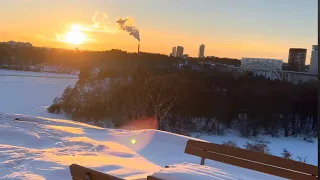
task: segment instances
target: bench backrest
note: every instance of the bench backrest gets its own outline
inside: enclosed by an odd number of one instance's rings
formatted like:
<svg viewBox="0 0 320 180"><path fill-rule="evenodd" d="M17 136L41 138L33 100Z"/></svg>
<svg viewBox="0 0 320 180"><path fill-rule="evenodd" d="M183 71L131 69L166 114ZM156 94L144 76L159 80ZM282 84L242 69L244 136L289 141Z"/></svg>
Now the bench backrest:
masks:
<svg viewBox="0 0 320 180"><path fill-rule="evenodd" d="M71 174L73 180L123 180L123 179L107 174L88 168L75 164L73 164L69 166Z"/></svg>
<svg viewBox="0 0 320 180"><path fill-rule="evenodd" d="M147 180L163 180L152 176L147 176Z"/></svg>
<svg viewBox="0 0 320 180"><path fill-rule="evenodd" d="M215 144L211 143L192 140L188 140L185 150L185 153L200 157L201 157L201 164L204 165L204 160L207 158L216 161L241 167L277 176L290 179L316 180L318 175L318 168L319 167L299 162L278 157L257 152L254 152L238 148Z"/></svg>

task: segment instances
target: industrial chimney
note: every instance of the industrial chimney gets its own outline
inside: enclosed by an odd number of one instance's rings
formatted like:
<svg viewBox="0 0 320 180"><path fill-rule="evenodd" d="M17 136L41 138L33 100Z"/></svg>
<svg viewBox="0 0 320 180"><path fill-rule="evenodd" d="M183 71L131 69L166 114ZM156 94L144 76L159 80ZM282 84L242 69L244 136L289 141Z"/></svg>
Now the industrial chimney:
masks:
<svg viewBox="0 0 320 180"><path fill-rule="evenodd" d="M140 42L138 45L138 55L140 52Z"/></svg>

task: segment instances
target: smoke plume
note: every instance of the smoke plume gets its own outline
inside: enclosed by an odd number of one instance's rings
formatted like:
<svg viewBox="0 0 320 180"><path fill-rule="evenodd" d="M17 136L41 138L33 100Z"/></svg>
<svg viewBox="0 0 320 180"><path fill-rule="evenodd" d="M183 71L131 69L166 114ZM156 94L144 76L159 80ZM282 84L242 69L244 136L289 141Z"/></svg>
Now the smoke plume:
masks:
<svg viewBox="0 0 320 180"><path fill-rule="evenodd" d="M118 30L114 24L109 22L108 19L108 14L104 12L101 12L97 11L92 17L92 24L93 28L87 29L90 31L97 32L112 33L112 34L117 32Z"/></svg>
<svg viewBox="0 0 320 180"><path fill-rule="evenodd" d="M100 28L100 27L104 28L104 27L107 23L108 16L105 12L99 13L101 12L97 11L92 18L93 26L96 28Z"/></svg>
<svg viewBox="0 0 320 180"><path fill-rule="evenodd" d="M138 29L129 22L133 21L129 18L119 18L116 22L116 23L119 27L119 29L120 29L127 32L131 35L137 40L140 42L140 33Z"/></svg>

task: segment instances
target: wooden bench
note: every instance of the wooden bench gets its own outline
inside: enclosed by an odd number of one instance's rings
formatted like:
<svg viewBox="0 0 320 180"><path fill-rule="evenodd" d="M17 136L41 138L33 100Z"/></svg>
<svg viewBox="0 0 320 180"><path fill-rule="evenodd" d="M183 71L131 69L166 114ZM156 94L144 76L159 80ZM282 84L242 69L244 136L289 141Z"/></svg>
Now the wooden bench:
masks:
<svg viewBox="0 0 320 180"><path fill-rule="evenodd" d="M196 156L201 157L201 165L205 165L205 159L208 159L232 165L256 171L289 179L296 180L314 180L318 179L318 167L311 165L270 155L265 154L232 147L205 142L190 140L188 140L185 149L185 153ZM70 165L70 170L73 180L123 180L123 179L116 177L84 167L74 164ZM148 176L146 180L162 180L152 176ZM170 168L168 165L166 168Z"/></svg>
<svg viewBox="0 0 320 180"><path fill-rule="evenodd" d="M296 180L316 180L318 175L318 168L319 167L299 162L265 154L227 146L204 142L192 140L188 140L185 150L185 153L196 156L201 157L200 165L204 165L206 159L208 159L228 164L269 174L285 178Z"/></svg>
<svg viewBox="0 0 320 180"><path fill-rule="evenodd" d="M84 167L81 166L76 164L73 164L69 166L71 174L73 180L123 180L123 179L107 174Z"/></svg>

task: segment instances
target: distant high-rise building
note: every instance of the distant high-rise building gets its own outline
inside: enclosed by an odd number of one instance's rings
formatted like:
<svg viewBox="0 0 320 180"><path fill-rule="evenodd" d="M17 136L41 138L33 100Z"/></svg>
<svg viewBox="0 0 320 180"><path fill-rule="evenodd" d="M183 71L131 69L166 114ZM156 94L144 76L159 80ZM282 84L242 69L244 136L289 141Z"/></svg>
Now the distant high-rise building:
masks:
<svg viewBox="0 0 320 180"><path fill-rule="evenodd" d="M174 57L176 57L176 47L173 47L172 50L171 56Z"/></svg>
<svg viewBox="0 0 320 180"><path fill-rule="evenodd" d="M199 48L198 58L199 57L200 58L204 58L205 56L204 55L205 49L205 45L203 44L201 44Z"/></svg>
<svg viewBox="0 0 320 180"><path fill-rule="evenodd" d="M296 71L303 71L305 67L306 58L307 50L308 49L298 48L290 48L289 52L289 56L288 61L289 70Z"/></svg>
<svg viewBox="0 0 320 180"><path fill-rule="evenodd" d="M176 49L176 57L183 57L184 53L184 47L180 46L177 46Z"/></svg>
<svg viewBox="0 0 320 180"><path fill-rule="evenodd" d="M311 60L309 72L318 74L318 60L319 62L318 53L318 45L313 45L312 48Z"/></svg>

